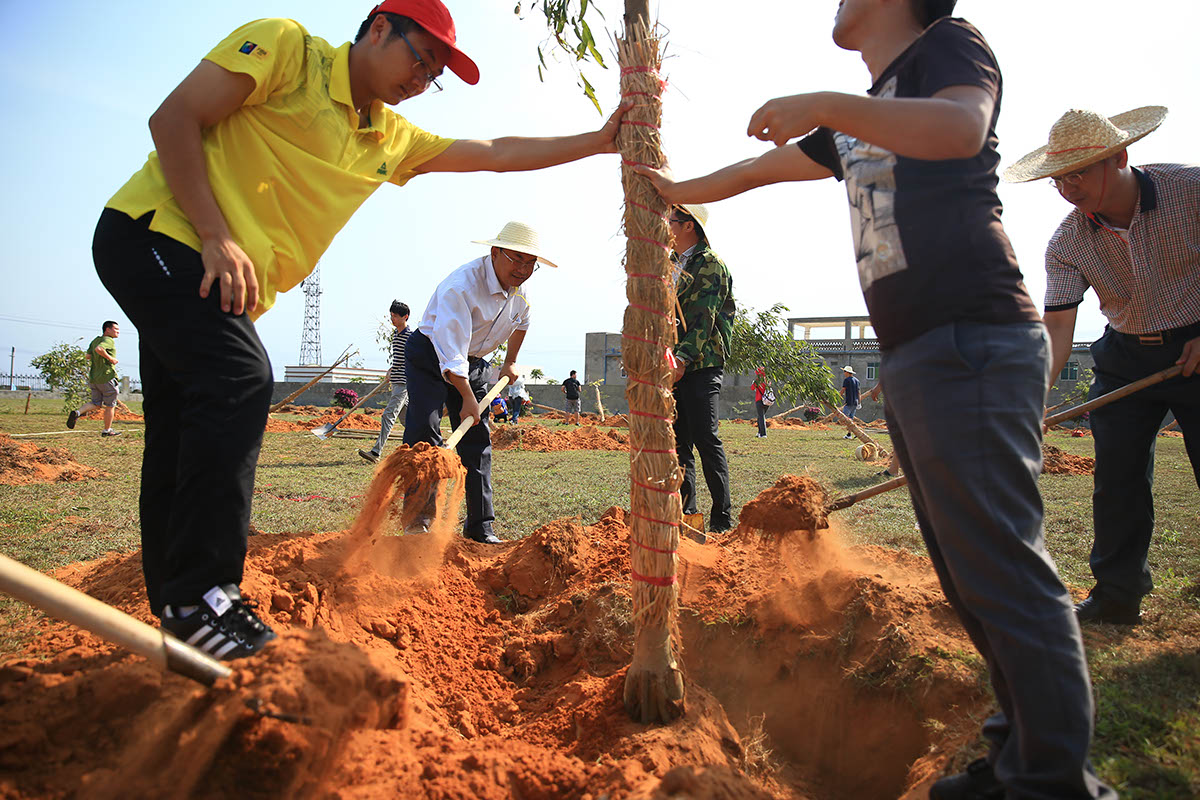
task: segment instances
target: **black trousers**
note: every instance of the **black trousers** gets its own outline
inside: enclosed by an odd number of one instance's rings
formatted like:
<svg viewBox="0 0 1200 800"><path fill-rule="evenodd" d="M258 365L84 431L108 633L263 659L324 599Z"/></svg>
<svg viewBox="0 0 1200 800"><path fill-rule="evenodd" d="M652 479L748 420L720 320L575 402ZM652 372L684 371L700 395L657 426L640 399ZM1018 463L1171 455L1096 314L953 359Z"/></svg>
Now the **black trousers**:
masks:
<svg viewBox="0 0 1200 800"><path fill-rule="evenodd" d="M150 214L136 221L120 212L105 208L94 235L93 256L99 278L138 331L146 433L140 496L143 568L151 611L161 616L163 604L197 605L206 591L218 584L241 583L256 466L273 387L272 366L250 318L222 312L216 287L205 301L197 295L203 272L200 254L186 245L149 230Z"/></svg>
<svg viewBox="0 0 1200 800"><path fill-rule="evenodd" d="M1176 378L1145 389L1089 413L1096 449L1093 502L1095 537L1089 561L1096 581L1096 593L1120 604L1135 604L1154 587L1147 559L1154 526L1153 485L1154 457L1158 431L1168 410L1175 414L1184 435L1185 445L1198 485L1200 485L1200 376ZM1136 340L1108 329L1090 348L1094 361L1095 382L1088 395L1091 399L1173 365L1180 356L1185 336L1157 346L1140 345ZM1191 336L1200 336L1199 324Z"/></svg>
<svg viewBox="0 0 1200 800"><path fill-rule="evenodd" d="M760 400L756 400L755 402L757 417L758 432L760 436L767 436L767 430L765 414L768 407Z"/></svg>
<svg viewBox="0 0 1200 800"><path fill-rule="evenodd" d="M727 459L718 432L720 392L723 370L717 366L688 373L675 384L676 419L674 424L678 461L684 472L681 494L684 513L696 513L694 446L699 453L704 475L713 503L710 518L710 527L717 529L728 527L731 523L731 505Z"/></svg>
<svg viewBox="0 0 1200 800"><path fill-rule="evenodd" d="M461 422L462 398L457 389L443 379L436 352L429 338L417 329L409 336L405 352L409 397L403 441L408 446L422 441L441 447L440 423L442 406L446 406L453 429ZM455 448L467 472L466 483L467 518L464 527L465 534L477 537L491 532L494 519L493 494L491 482L492 453L489 409L482 409L482 421L469 429ZM485 378L489 364L482 358L470 358L468 379L476 399L480 401L487 392Z"/></svg>

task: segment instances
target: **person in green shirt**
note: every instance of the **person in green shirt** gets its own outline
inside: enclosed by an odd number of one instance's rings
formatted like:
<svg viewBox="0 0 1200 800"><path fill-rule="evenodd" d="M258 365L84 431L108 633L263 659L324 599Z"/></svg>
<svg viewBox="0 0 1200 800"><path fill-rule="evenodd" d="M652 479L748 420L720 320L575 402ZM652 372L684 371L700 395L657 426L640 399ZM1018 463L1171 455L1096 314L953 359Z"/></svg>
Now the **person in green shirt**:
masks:
<svg viewBox="0 0 1200 800"><path fill-rule="evenodd" d="M101 335L92 340L87 349L91 400L79 409L70 412L67 419L67 427L73 430L80 415L97 408L102 409L104 428L101 435L105 437L117 436L122 433L113 429L112 424L118 399L117 389L118 377L115 367L117 363L115 339L119 337L119 324L110 320L103 323Z"/></svg>

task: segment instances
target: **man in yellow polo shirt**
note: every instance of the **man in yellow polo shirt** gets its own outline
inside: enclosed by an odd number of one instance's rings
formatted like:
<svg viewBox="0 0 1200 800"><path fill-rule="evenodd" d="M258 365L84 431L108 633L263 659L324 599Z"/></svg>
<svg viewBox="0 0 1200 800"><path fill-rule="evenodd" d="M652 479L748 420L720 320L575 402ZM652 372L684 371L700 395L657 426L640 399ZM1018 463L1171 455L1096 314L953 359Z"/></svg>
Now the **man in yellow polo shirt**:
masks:
<svg viewBox="0 0 1200 800"><path fill-rule="evenodd" d="M457 46L453 20L441 0L387 0L369 13L354 42L334 47L289 19L264 19L242 26L217 46L167 98L149 121L157 152L106 204L92 246L99 277L139 331L146 431L141 493L142 554L149 604L167 631L223 660L252 655L276 636L240 595L255 468L273 385L270 362L251 322L273 305L276 293L293 287L309 274L332 239L367 196L385 182L400 186L422 172L510 171L538 169L616 150L614 142L624 109L618 109L598 132L538 139L511 137L488 141L445 139L421 130L387 107L429 90L447 68L469 84L478 82L478 68Z"/></svg>

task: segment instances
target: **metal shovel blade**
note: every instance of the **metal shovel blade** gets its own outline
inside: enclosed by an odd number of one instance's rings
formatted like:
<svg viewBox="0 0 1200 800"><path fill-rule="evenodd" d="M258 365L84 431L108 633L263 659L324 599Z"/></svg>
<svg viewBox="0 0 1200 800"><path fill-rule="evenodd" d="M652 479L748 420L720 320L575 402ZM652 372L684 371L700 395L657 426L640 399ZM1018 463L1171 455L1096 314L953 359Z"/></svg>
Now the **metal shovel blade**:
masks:
<svg viewBox="0 0 1200 800"><path fill-rule="evenodd" d="M311 429L311 433L318 438L325 441L333 431L336 430L335 425L328 423L317 428Z"/></svg>

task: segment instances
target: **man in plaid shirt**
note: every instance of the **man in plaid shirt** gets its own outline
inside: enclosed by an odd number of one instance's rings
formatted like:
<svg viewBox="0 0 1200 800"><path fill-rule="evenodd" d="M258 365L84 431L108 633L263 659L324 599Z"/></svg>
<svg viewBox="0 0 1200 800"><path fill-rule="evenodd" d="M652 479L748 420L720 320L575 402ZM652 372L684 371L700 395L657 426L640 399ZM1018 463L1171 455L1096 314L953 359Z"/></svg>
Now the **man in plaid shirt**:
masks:
<svg viewBox="0 0 1200 800"><path fill-rule="evenodd" d="M1153 460L1157 433L1168 410L1178 419L1196 478L1200 485L1200 380L1194 376L1200 363L1200 167L1177 164L1130 165L1126 147L1133 141L1153 131L1166 116L1166 108L1148 107L1107 119L1094 112L1071 110L1053 128L1049 144L1018 162L1004 176L1010 181L1049 176L1062 197L1074 206L1051 239L1046 252L1047 287L1044 320L1052 338L1053 377L1061 371L1071 351L1078 307L1088 287L1094 288L1108 322L1103 336L1092 345L1095 380L1088 397L1095 398L1177 363L1183 365L1182 375L1090 412L1096 455L1093 503L1095 536L1089 562L1096 582L1087 599L1075 606L1080 622L1139 623L1141 600L1153 587L1147 558L1154 525Z"/></svg>

